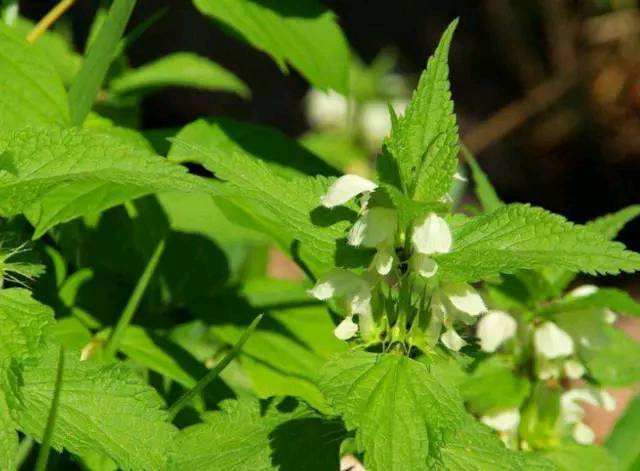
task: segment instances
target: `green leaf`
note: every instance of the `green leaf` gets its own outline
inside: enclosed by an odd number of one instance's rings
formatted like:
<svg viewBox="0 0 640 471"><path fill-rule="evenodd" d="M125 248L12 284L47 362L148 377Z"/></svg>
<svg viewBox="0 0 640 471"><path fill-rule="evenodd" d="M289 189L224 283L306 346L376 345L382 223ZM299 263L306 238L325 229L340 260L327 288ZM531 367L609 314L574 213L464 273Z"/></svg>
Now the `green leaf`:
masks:
<svg viewBox="0 0 640 471"><path fill-rule="evenodd" d="M530 384L527 379L514 374L511 368L504 359L498 356L492 356L481 362L466 380L458 387L470 411L476 414L492 413L515 407L520 407L530 392Z"/></svg>
<svg viewBox="0 0 640 471"><path fill-rule="evenodd" d="M468 149L464 145L462 148L462 152L469 166L475 186L475 192L483 208L484 212L490 212L498 208L504 204L499 197L493 186L484 172Z"/></svg>
<svg viewBox="0 0 640 471"><path fill-rule="evenodd" d="M333 408L342 417L348 430L356 430L356 448L364 454L365 466L369 471L420 470L437 469L460 470L491 470L499 462L502 469L548 469L545 463L526 455L509 451L491 431L477 422L464 411L461 398L454 387L444 378L433 376L427 365L396 354L381 355L364 352L354 352L337 357L324 367L322 388Z"/></svg>
<svg viewBox="0 0 640 471"><path fill-rule="evenodd" d="M239 470L243 469L259 471L276 470L288 470L323 471L339 468L339 445L344 432L339 423L325 420L309 407L292 399L275 400L270 403L262 404L250 398L238 401L223 401L220 411L206 414L203 418L204 423L188 427L178 435L169 458L169 470L195 469L200 470Z"/></svg>
<svg viewBox="0 0 640 471"><path fill-rule="evenodd" d="M147 151L104 133L87 130L63 129L52 127L27 127L8 137L0 160L0 184L0 215L9 216L26 212L36 229L36 236L40 236L50 227L83 215L93 214L131 199L156 191L167 190L216 192L211 184L197 177L188 175L185 168L155 156Z"/></svg>
<svg viewBox="0 0 640 471"><path fill-rule="evenodd" d="M341 170L342 172L347 173L354 168L368 170L368 154L363 148L359 146L347 135L341 132L329 131L313 131L305 134L299 138L299 143L333 167Z"/></svg>
<svg viewBox="0 0 640 471"><path fill-rule="evenodd" d="M573 471L582 469L589 470L615 470L620 469L616 461L604 448L597 446L583 446L575 444L565 443L559 447L550 451L539 452L540 455L548 459L554 464L557 471Z"/></svg>
<svg viewBox="0 0 640 471"><path fill-rule="evenodd" d="M640 303L631 297L627 292L614 288L599 288L597 291L587 296L579 296L581 297L569 296L564 298L556 302L541 309L539 313L543 315L549 315L560 312L593 309L611 309L617 313L635 316L640 316Z"/></svg>
<svg viewBox="0 0 640 471"><path fill-rule="evenodd" d="M434 256L445 278L466 281L475 281L500 273L512 273L521 269L538 269L551 266L593 274L616 274L622 272L632 272L640 269L640 254L626 250L621 243L609 241L601 235L569 222L564 218L539 208L521 204L512 204L498 208L491 213L470 219L465 225L453 229L453 247L451 253Z"/></svg>
<svg viewBox="0 0 640 471"><path fill-rule="evenodd" d="M235 93L245 98L250 95L250 91L244 82L226 69L204 57L186 52L180 52L167 55L153 62L148 63L127 72L123 75L113 80L109 85L110 90L119 94L131 94L148 92L160 88L174 86L196 88L209 91L226 91Z"/></svg>
<svg viewBox="0 0 640 471"><path fill-rule="evenodd" d="M263 161L255 159L243 152L235 151L224 153L182 141L175 141L191 156L191 160L199 161L219 178L225 181L224 187L229 191L242 196L227 199L239 207L268 234L295 258L300 258L312 272L318 275L328 271L336 265L360 266L371 254L346 247L345 234L357 214L345 207L331 210L320 206L320 199L330 185L330 180L322 177L313 178L303 177L288 179L277 176ZM343 242L336 244L339 238Z"/></svg>
<svg viewBox="0 0 640 471"><path fill-rule="evenodd" d="M269 54L282 71L287 71L287 62L299 70L302 75L319 89L333 89L345 95L348 93L349 52L347 43L335 19L334 14L320 3L314 0L194 0L195 6L204 14L220 22L253 46Z"/></svg>
<svg viewBox="0 0 640 471"><path fill-rule="evenodd" d="M618 420L613 430L607 438L605 446L612 456L616 457L621 470L630 471L640 468L640 435L637 430L640 430L640 396L636 396L627 406L623 414Z"/></svg>
<svg viewBox="0 0 640 471"><path fill-rule="evenodd" d="M65 368L55 429L52 439L52 446L57 449L66 448L73 454L99 453L113 459L122 469L162 469L166 458L166 451L175 437L177 430L166 421L167 417L162 400L154 390L122 364L98 365L90 361L80 362L78 351L70 351L65 356ZM58 347L48 349L39 360L14 363L7 385L9 393L7 398L13 417L21 431L41 441L53 394Z"/></svg>
<svg viewBox="0 0 640 471"><path fill-rule="evenodd" d="M19 442L17 433L15 429L15 425L10 416L10 412L6 404L3 390L0 387L0 469L10 471L16 470L16 456L18 449Z"/></svg>
<svg viewBox="0 0 640 471"><path fill-rule="evenodd" d="M0 133L4 133L19 129L30 124L40 124L55 123L63 125L69 123L69 114L65 91L62 83L54 68L38 49L34 48L15 32L0 22Z"/></svg>
<svg viewBox="0 0 640 471"><path fill-rule="evenodd" d="M457 126L448 82L448 53L453 34L457 24L457 19L448 26L433 56L429 59L426 70L422 75L414 95L403 116L398 119L386 144L397 163L404 189L416 200L429 202L438 201L450 191L457 166L457 156L459 148Z"/></svg>
<svg viewBox="0 0 640 471"><path fill-rule="evenodd" d="M295 141L287 137L275 129L241 122L226 118L200 119L188 124L180 130L174 139L196 145L202 149L222 155L234 152L241 152L256 159L264 161L277 176L288 178L305 175L338 175L337 170L324 162ZM180 163L187 162L197 162L207 166L209 158L178 144L172 146L168 156L169 160Z"/></svg>
<svg viewBox="0 0 640 471"><path fill-rule="evenodd" d="M589 222L585 225L588 229L601 234L608 239L613 240L623 228L628 223L640 215L640 205L633 205L622 209L614 213L603 216Z"/></svg>
<svg viewBox="0 0 640 471"><path fill-rule="evenodd" d="M115 52L126 27L130 15L136 2L135 0L114 0L105 20L95 38L90 44L82 67L75 78L69 90L69 106L72 124L78 126L83 123L93 104L113 60Z"/></svg>

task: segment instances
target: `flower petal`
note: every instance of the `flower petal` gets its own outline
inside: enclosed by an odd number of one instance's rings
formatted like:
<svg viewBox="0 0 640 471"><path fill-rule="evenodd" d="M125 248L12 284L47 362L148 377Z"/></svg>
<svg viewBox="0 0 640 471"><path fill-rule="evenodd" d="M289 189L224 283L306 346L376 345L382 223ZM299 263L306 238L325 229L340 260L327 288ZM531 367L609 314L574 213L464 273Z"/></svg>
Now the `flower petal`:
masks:
<svg viewBox="0 0 640 471"><path fill-rule="evenodd" d="M489 415L485 415L481 417L481 422L493 429L500 432L508 432L517 429L520 422L520 413L518 408L514 408L502 411Z"/></svg>
<svg viewBox="0 0 640 471"><path fill-rule="evenodd" d="M508 314L501 311L494 310L489 312L481 318L478 324L477 332L482 350L486 352L495 352L501 344L515 335L517 328L517 322Z"/></svg>
<svg viewBox="0 0 640 471"><path fill-rule="evenodd" d="M586 297L591 295L598 291L598 287L594 285L590 284L586 284L575 288L567 294L567 297L579 298L580 297Z"/></svg>
<svg viewBox="0 0 640 471"><path fill-rule="evenodd" d="M595 436L594 431L588 426L582 422L578 422L575 426L573 430L572 436L576 442L582 445L589 445L594 442Z"/></svg>
<svg viewBox="0 0 640 471"><path fill-rule="evenodd" d="M428 255L438 253L446 253L451 250L452 238L449 227L445 220L434 213L431 213L420 223L415 226L412 237L412 242L415 250L420 253Z"/></svg>
<svg viewBox="0 0 640 471"><path fill-rule="evenodd" d="M451 283L453 284L446 285L443 291L453 306L460 311L473 316L477 316L482 313L487 311L487 309L482 298L472 286L466 283Z"/></svg>
<svg viewBox="0 0 640 471"><path fill-rule="evenodd" d="M419 253L414 254L412 259L415 270L422 276L426 278L430 278L436 274L438 270L438 266L437 262L428 256Z"/></svg>
<svg viewBox="0 0 640 471"><path fill-rule="evenodd" d="M570 335L560 328L553 322L547 321L537 328L534 333L534 344L537 351L543 356L550 359L558 358L571 355L574 351L574 342Z"/></svg>
<svg viewBox="0 0 640 471"><path fill-rule="evenodd" d="M391 270L393 266L395 255L392 249L385 247L379 248L374 257L373 264L377 273L384 276L388 274Z"/></svg>
<svg viewBox="0 0 640 471"><path fill-rule="evenodd" d="M326 300L331 298L344 296L368 289L369 285L367 281L353 273L343 269L335 269L319 278L314 287L307 292L318 300Z"/></svg>
<svg viewBox="0 0 640 471"><path fill-rule="evenodd" d="M440 339L445 346L451 350L455 351L459 351L466 343L457 333L453 328L448 328L440 337Z"/></svg>
<svg viewBox="0 0 640 471"><path fill-rule="evenodd" d="M375 247L385 241L392 241L395 235L397 228L397 215L396 210L387 208L372 208L365 212L365 214L357 220L350 230L347 238L349 245L356 246Z"/></svg>
<svg viewBox="0 0 640 471"><path fill-rule="evenodd" d="M328 189L327 193L322 197L321 202L323 206L330 208L344 204L359 194L366 192L370 192L376 189L377 185L373 182L357 175L347 174L337 179Z"/></svg>
<svg viewBox="0 0 640 471"><path fill-rule="evenodd" d="M358 324L354 323L351 316L344 319L334 330L334 334L338 339L343 340L347 340L353 337L357 333L358 329Z"/></svg>
<svg viewBox="0 0 640 471"><path fill-rule="evenodd" d="M575 360L569 360L564 363L563 367L566 376L571 379L579 379L585 374L586 370L584 366L579 362Z"/></svg>

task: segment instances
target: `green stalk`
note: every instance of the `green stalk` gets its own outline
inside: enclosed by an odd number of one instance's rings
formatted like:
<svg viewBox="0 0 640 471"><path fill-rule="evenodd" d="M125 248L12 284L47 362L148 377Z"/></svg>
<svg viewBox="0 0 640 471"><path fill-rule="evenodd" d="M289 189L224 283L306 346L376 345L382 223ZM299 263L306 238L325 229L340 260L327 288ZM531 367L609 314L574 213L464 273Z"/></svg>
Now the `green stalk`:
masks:
<svg viewBox="0 0 640 471"><path fill-rule="evenodd" d="M115 327L112 331L105 345L104 350L105 356L109 358L114 356L125 331L130 324L158 264L165 247L165 241L163 238L156 247L149 261L121 315Z"/></svg>
<svg viewBox="0 0 640 471"><path fill-rule="evenodd" d="M53 435L59 402L63 376L64 364L64 347L60 346L60 351L53 398L41 446L38 455L35 467L35 471L46 471L50 448L51 448L51 440Z"/></svg>
<svg viewBox="0 0 640 471"><path fill-rule="evenodd" d="M204 376L198 382L194 387L185 393L168 408L168 413L171 422L178 413L186 406L214 380L215 380L224 369L240 352L244 345L265 314L260 314L250 324L236 344L232 347L231 351Z"/></svg>
<svg viewBox="0 0 640 471"><path fill-rule="evenodd" d="M34 444L33 437L27 436L20 442L16 455L16 469L20 469L23 464L30 454Z"/></svg>

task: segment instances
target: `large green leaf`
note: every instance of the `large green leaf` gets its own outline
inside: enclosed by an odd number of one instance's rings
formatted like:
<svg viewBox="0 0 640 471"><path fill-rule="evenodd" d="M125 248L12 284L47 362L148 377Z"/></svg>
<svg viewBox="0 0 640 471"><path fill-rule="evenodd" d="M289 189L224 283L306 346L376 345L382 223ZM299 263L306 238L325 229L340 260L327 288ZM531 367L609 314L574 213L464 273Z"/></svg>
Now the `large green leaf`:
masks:
<svg viewBox="0 0 640 471"><path fill-rule="evenodd" d="M182 52L167 55L153 62L145 64L128 72L112 81L109 87L111 91L121 94L142 93L169 86L190 87L211 91L226 91L236 93L241 96L246 97L250 95L250 91L242 81L232 73L206 58L190 53Z"/></svg>
<svg viewBox="0 0 640 471"><path fill-rule="evenodd" d="M594 470L615 470L619 469L618 464L613 456L601 447L595 446L583 446L575 444L564 443L558 448L540 453L540 455L545 457L553 463L557 471Z"/></svg>
<svg viewBox="0 0 640 471"><path fill-rule="evenodd" d="M10 417L10 413L5 401L3 390L0 387L0 469L10 471L16 470L16 456L18 448L18 436L15 430L15 425Z"/></svg>
<svg viewBox="0 0 640 471"><path fill-rule="evenodd" d="M72 123L78 126L82 124L91 109L115 55L121 37L125 29L136 0L114 0L112 5L99 31L90 44L82 67L75 78L69 90L69 105Z"/></svg>
<svg viewBox="0 0 640 471"><path fill-rule="evenodd" d="M338 356L324 368L322 388L334 409L343 419L348 430L356 430L356 448L364 454L366 468L371 471L447 469L452 470L493 470L498 462L502 469L548 469L544 461L539 461L532 456L508 451L496 436L466 413L455 387L444 378L434 376L427 365L396 354L379 355L365 352L356 352Z"/></svg>
<svg viewBox="0 0 640 471"><path fill-rule="evenodd" d="M98 365L91 362L80 362L78 351L68 351L65 358L65 366L55 430L52 439L53 446L58 449L65 448L78 455L99 453L112 459L123 469L162 469L166 459L166 450L175 437L177 430L168 423L162 400L153 388L144 383L139 377L122 364ZM41 441L53 394L59 347L49 348L40 359L14 363L7 381L7 398L13 417L21 430Z"/></svg>
<svg viewBox="0 0 640 471"><path fill-rule="evenodd" d="M453 177L457 167L457 156L459 148L457 126L448 82L448 51L457 22L455 20L446 30L433 56L429 59L426 70L422 75L417 88L403 116L399 117L395 123L390 137L387 141L387 146L397 163L404 189L417 200L429 202L437 201L449 191L453 182Z"/></svg>
<svg viewBox="0 0 640 471"><path fill-rule="evenodd" d="M325 420L310 408L292 399L275 400L270 404L261 404L251 399L236 401L226 401L221 404L221 410L204 416L204 423L188 427L178 435L169 458L169 470L195 469L200 470L249 470L258 471L277 470L290 470L321 471L338 469L340 441L344 432L339 423Z"/></svg>
<svg viewBox="0 0 640 471"><path fill-rule="evenodd" d="M196 7L204 14L217 20L255 47L269 54L284 72L289 62L306 78L315 86L322 89L334 89L344 94L348 93L349 52L347 43L336 21L333 13L315 0L193 0Z"/></svg>
<svg viewBox="0 0 640 471"><path fill-rule="evenodd" d="M295 257L299 257L311 271L317 274L325 273L336 265L361 265L369 254L346 246L345 237L346 231L356 216L356 212L346 208L328 209L320 206L320 198L326 191L331 180L321 177L314 178L302 177L287 179L277 176L263 161L255 159L243 152L233 150L223 153L183 141L175 141L196 161L200 162L218 177L226 182L224 186L231 192L241 195L230 199L247 214L246 219L251 219Z"/></svg>
<svg viewBox="0 0 640 471"><path fill-rule="evenodd" d="M0 22L0 133L3 134L30 124L44 124L51 123L66 124L70 121L66 95L61 81L53 67L40 51L32 47L14 31Z"/></svg>
<svg viewBox="0 0 640 471"><path fill-rule="evenodd" d="M610 241L601 235L569 222L564 218L539 208L521 204L511 204L497 209L491 213L470 219L466 224L454 229L452 252L435 257L445 278L469 281L478 280L499 273L512 273L520 269L532 269L554 266L577 272L593 274L616 274L622 272L632 272L640 269L640 254L626 250L623 244Z"/></svg>
<svg viewBox="0 0 640 471"><path fill-rule="evenodd" d="M616 457L622 470L627 471L632 471L640 468L640 433L637 432L640 430L640 396L636 396L627 406L623 414L618 420L613 430L606 440L605 446L612 455Z"/></svg>
<svg viewBox="0 0 640 471"><path fill-rule="evenodd" d="M40 235L54 225L82 215L92 214L134 198L156 191L168 190L216 192L212 184L194 176L188 175L186 169L156 156L146 150L110 135L92 130L64 129L53 127L27 127L9 136L0 148L4 149L0 159L0 214L8 216L26 212L36 228L36 235Z"/></svg>

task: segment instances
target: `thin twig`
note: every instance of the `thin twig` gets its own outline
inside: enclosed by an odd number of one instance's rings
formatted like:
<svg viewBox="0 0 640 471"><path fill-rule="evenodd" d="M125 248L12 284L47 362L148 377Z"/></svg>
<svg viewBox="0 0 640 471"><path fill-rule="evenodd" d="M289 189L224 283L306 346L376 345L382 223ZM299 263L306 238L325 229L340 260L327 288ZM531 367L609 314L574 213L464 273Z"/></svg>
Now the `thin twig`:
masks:
<svg viewBox="0 0 640 471"><path fill-rule="evenodd" d="M528 120L546 109L564 95L576 82L575 76L560 76L549 79L531 90L522 98L513 102L501 109L466 133L462 140L473 153L479 153L491 146L522 125Z"/></svg>
<svg viewBox="0 0 640 471"><path fill-rule="evenodd" d="M238 354L241 350L245 343L256 328L261 319L263 318L264 314L260 314L255 318L242 335L238 341L221 361L216 364L204 377L202 377L194 387L186 392L171 405L168 410L169 421L172 421L178 413L186 406L211 383Z"/></svg>
<svg viewBox="0 0 640 471"><path fill-rule="evenodd" d="M54 23L74 4L76 0L62 0L52 8L36 25L30 32L26 38L28 42L33 43L43 34L48 30L50 26Z"/></svg>

